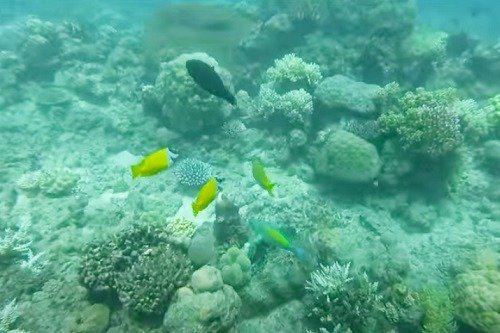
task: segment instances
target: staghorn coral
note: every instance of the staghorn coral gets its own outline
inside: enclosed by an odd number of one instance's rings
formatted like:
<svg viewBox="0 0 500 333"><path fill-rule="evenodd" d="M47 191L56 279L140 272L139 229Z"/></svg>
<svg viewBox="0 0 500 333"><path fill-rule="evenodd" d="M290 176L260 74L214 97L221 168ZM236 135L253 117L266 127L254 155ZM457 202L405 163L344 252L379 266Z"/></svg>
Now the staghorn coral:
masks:
<svg viewBox="0 0 500 333"><path fill-rule="evenodd" d="M341 331L351 330L355 332L363 331L369 324L371 319L374 319L382 310L383 306L382 297L378 290L378 282L370 282L366 273L360 274L352 274L350 271L350 264L342 265L336 262L330 266L321 266L311 274L310 280L306 282L306 289L313 299L310 316L318 321L320 326L324 329L336 331L341 328Z"/></svg>

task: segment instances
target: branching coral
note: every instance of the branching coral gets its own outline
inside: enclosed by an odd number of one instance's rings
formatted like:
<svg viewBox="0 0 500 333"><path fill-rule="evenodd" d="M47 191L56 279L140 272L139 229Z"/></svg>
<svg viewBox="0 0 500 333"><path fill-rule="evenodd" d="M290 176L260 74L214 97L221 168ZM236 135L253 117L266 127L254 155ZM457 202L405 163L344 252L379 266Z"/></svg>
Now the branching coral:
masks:
<svg viewBox="0 0 500 333"><path fill-rule="evenodd" d="M396 103L383 102L383 107L387 108L378 120L381 130L387 134L392 134L397 137L404 150L426 155L432 157L440 157L452 152L462 144L463 137L459 113L453 107L453 103L457 101L454 90L448 90L428 91L418 88L415 93L408 92L399 97L391 96L387 99L392 100ZM391 85L386 88L395 91L397 96L397 88Z"/></svg>
<svg viewBox="0 0 500 333"><path fill-rule="evenodd" d="M456 332L456 324L454 320L454 308L448 291L441 287L427 287L420 295L420 300L424 311L423 326L423 333L451 333Z"/></svg>
<svg viewBox="0 0 500 333"><path fill-rule="evenodd" d="M293 127L304 128L308 128L313 110L313 100L310 92L319 81L322 76L318 65L306 63L300 58L293 54L289 54L275 61L275 65L267 70L266 75L266 82L261 85L256 104L255 112L257 116L277 120L273 124L281 126L286 123Z"/></svg>
<svg viewBox="0 0 500 333"><path fill-rule="evenodd" d="M322 266L312 273L310 279L306 284L306 288L313 298L313 306L310 315L319 321L319 325L325 329L336 331L335 329L351 330L355 332L361 331L365 329L371 319L376 316L377 312L381 312L383 307L382 297L378 290L378 282L370 282L366 273L360 274L354 274L350 273L350 264L343 265L336 262L330 266Z"/></svg>
<svg viewBox="0 0 500 333"><path fill-rule="evenodd" d="M299 57L294 54L286 54L283 58L275 60L274 66L270 68L266 71L266 77L267 81L280 84L293 83L299 83L311 86L318 84L322 77L319 66L313 63L307 63Z"/></svg>

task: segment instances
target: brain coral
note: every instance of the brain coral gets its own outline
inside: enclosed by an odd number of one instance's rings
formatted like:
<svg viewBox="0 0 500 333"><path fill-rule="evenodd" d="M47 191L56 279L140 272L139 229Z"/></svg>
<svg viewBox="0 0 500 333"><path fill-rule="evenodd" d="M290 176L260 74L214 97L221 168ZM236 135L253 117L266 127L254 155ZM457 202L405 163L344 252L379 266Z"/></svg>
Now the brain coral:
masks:
<svg viewBox="0 0 500 333"><path fill-rule="evenodd" d="M489 333L500 332L500 287L498 282L500 281L500 271L492 269L484 269L482 270L470 270L458 275L456 279L454 290L454 300L455 308L458 319L476 329L480 332Z"/></svg>
<svg viewBox="0 0 500 333"><path fill-rule="evenodd" d="M314 156L315 161L315 170L317 174L342 181L358 183L371 181L378 175L381 165L380 159L375 146L361 138L351 133L341 130L330 133L324 144Z"/></svg>

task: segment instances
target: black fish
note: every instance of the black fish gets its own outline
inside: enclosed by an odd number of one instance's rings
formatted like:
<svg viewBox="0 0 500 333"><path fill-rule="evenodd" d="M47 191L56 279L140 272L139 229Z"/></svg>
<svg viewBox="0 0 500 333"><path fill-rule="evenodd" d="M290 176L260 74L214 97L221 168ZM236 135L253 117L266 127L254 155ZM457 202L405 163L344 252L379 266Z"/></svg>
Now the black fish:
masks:
<svg viewBox="0 0 500 333"><path fill-rule="evenodd" d="M236 99L234 95L226 88L222 80L213 67L206 63L200 60L192 59L186 61L186 67L189 74L198 85L203 89L211 94L215 96L223 99L233 105L236 105Z"/></svg>

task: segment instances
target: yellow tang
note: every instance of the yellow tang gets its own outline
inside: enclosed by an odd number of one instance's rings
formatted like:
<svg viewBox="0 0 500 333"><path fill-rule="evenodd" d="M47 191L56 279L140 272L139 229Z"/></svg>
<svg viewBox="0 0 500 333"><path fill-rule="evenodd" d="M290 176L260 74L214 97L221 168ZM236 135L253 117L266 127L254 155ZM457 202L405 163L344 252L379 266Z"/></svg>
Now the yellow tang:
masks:
<svg viewBox="0 0 500 333"><path fill-rule="evenodd" d="M192 204L192 209L195 216L201 211L207 207L215 198L217 194L217 182L215 178L216 177L212 177L201 187L195 200Z"/></svg>
<svg viewBox="0 0 500 333"><path fill-rule="evenodd" d="M272 191L275 185L275 184L270 181L266 173L263 165L257 160L253 160L252 165L252 173L254 178L262 188L269 192L270 195L274 195Z"/></svg>
<svg viewBox="0 0 500 333"><path fill-rule="evenodd" d="M131 166L132 178L151 176L156 174L168 168L170 163L170 159L169 152L168 148L162 148L150 154L143 158L140 162L136 164ZM175 157L173 153L171 157Z"/></svg>

